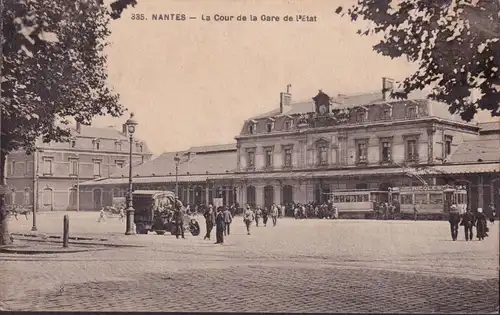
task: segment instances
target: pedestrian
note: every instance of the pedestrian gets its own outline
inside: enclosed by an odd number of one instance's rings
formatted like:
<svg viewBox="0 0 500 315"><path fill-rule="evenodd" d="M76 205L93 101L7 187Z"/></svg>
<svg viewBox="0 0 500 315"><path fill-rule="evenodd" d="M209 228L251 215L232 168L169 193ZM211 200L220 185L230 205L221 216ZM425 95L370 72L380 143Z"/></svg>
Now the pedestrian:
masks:
<svg viewBox="0 0 500 315"><path fill-rule="evenodd" d="M124 216L125 218L124 211L123 207L120 207L119 212L119 219L122 223L124 220Z"/></svg>
<svg viewBox="0 0 500 315"><path fill-rule="evenodd" d="M275 227L277 223L277 219L279 214L278 208L274 203L271 208L271 216L273 224L273 227Z"/></svg>
<svg viewBox="0 0 500 315"><path fill-rule="evenodd" d="M184 230L184 215L185 213L183 208L182 205L177 205L177 208L174 214L174 217L176 229L176 238L178 239L180 235L183 238L181 239L185 239Z"/></svg>
<svg viewBox="0 0 500 315"><path fill-rule="evenodd" d="M247 206L247 208L243 216L243 220L246 226L248 236L249 234L250 236L250 227L255 218L254 212L251 210L249 206Z"/></svg>
<svg viewBox="0 0 500 315"><path fill-rule="evenodd" d="M100 220L106 221L105 215L105 211L103 206L100 211L100 215L97 221L99 223L102 221Z"/></svg>
<svg viewBox="0 0 500 315"><path fill-rule="evenodd" d="M414 219L414 221L417 221L418 215L418 208L416 203L414 201L413 205Z"/></svg>
<svg viewBox="0 0 500 315"><path fill-rule="evenodd" d="M467 208L465 213L462 216L462 220L460 224L460 225L464 226L465 236L466 241L472 240L473 238L474 215L471 213L469 208Z"/></svg>
<svg viewBox="0 0 500 315"><path fill-rule="evenodd" d="M389 205L387 202L385 202L383 207L384 215L384 220L387 220L388 219L388 215Z"/></svg>
<svg viewBox="0 0 500 315"><path fill-rule="evenodd" d="M260 219L262 216L262 209L261 211L260 206L257 206L256 213L255 212L255 217L256 227L260 226L259 225Z"/></svg>
<svg viewBox="0 0 500 315"><path fill-rule="evenodd" d="M484 240L484 238L488 236L487 231L487 218L485 214L483 213L483 209L478 207L478 211L476 215L475 221L476 229L476 233L478 240Z"/></svg>
<svg viewBox="0 0 500 315"><path fill-rule="evenodd" d="M449 216L449 220L452 240L456 241L458 236L458 232L460 220L460 214L457 208L454 204L450 209Z"/></svg>
<svg viewBox="0 0 500 315"><path fill-rule="evenodd" d="M265 228L267 225L268 218L269 214L268 207L264 207L263 211L262 212L263 222Z"/></svg>
<svg viewBox="0 0 500 315"><path fill-rule="evenodd" d="M339 214L338 209L336 205L334 205L333 208L333 217L334 219L338 219L339 218Z"/></svg>
<svg viewBox="0 0 500 315"><path fill-rule="evenodd" d="M217 210L217 214L215 219L216 227L216 243L214 244L221 244L221 246L224 242L224 238L225 220L223 211L223 207L219 207Z"/></svg>
<svg viewBox="0 0 500 315"><path fill-rule="evenodd" d="M490 209L490 223L494 224L494 223L496 216L496 212L495 207L493 203L490 203L489 207Z"/></svg>
<svg viewBox="0 0 500 315"><path fill-rule="evenodd" d="M214 221L213 207L214 206L210 205L209 206L206 210L203 215L204 215L206 226L206 234L204 238L205 241L207 239L210 240L212 230L215 222Z"/></svg>
<svg viewBox="0 0 500 315"><path fill-rule="evenodd" d="M225 208L227 209L224 212L224 220L225 226L224 231L224 235L230 235L230 226L232 222L233 216L229 208Z"/></svg>

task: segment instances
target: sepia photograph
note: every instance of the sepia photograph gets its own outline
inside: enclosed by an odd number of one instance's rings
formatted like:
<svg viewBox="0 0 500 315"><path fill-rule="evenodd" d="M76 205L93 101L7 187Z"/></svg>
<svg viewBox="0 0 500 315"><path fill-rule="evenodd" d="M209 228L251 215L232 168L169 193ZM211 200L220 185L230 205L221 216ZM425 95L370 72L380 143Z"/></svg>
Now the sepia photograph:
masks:
<svg viewBox="0 0 500 315"><path fill-rule="evenodd" d="M500 0L0 0L0 312L49 312L388 313L499 314L500 222Z"/></svg>

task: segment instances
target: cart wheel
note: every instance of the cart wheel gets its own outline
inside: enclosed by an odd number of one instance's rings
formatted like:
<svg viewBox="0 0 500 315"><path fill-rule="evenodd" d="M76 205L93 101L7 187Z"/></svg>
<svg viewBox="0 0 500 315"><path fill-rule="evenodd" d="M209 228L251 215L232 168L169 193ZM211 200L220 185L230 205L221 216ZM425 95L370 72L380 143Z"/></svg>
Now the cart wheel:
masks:
<svg viewBox="0 0 500 315"><path fill-rule="evenodd" d="M161 230L157 230L155 231L157 235L164 235L166 232L167 231Z"/></svg>

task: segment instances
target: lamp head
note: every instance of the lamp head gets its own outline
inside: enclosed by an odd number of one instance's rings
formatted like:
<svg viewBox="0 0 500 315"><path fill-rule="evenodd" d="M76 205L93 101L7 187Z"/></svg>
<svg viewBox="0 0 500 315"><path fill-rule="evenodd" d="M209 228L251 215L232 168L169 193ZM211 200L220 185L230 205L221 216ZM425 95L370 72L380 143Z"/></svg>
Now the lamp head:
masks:
<svg viewBox="0 0 500 315"><path fill-rule="evenodd" d="M134 118L134 113L132 113L131 112L130 117L126 122L125 125L127 126L127 130L130 135L132 135L135 133L136 127L138 124L136 120Z"/></svg>

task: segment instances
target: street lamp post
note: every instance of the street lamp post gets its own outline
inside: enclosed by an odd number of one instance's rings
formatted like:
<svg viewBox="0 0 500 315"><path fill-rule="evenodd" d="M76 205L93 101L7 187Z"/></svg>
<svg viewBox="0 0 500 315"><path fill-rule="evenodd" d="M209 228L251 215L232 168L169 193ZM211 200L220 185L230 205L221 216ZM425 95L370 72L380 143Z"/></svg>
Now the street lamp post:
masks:
<svg viewBox="0 0 500 315"><path fill-rule="evenodd" d="M178 170L180 162L180 158L177 153L174 158L175 166L175 198L177 202L178 196L178 192L179 194L178 187Z"/></svg>
<svg viewBox="0 0 500 315"><path fill-rule="evenodd" d="M133 119L134 115L135 114L131 113L130 118L126 121L126 125L129 137L130 148L129 149L129 188L127 196L126 223L126 230L125 235L135 235L136 233L134 226L134 217L133 198L132 193L133 189L132 178L132 156L133 136L134 132L135 134L135 129L138 123Z"/></svg>
<svg viewBox="0 0 500 315"><path fill-rule="evenodd" d="M35 232L37 229L36 217L38 208L38 196L39 168L39 154L38 156L39 150L35 149L33 156L33 189L33 205L32 222L32 226L31 231Z"/></svg>

